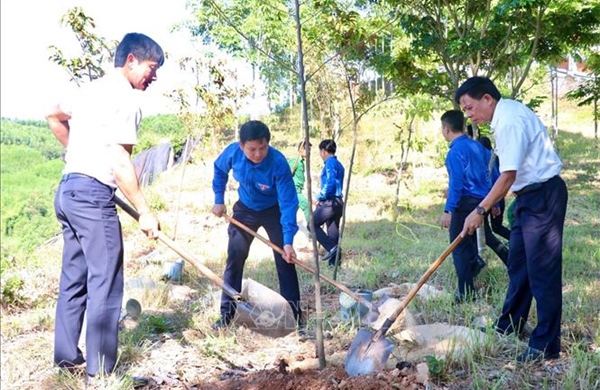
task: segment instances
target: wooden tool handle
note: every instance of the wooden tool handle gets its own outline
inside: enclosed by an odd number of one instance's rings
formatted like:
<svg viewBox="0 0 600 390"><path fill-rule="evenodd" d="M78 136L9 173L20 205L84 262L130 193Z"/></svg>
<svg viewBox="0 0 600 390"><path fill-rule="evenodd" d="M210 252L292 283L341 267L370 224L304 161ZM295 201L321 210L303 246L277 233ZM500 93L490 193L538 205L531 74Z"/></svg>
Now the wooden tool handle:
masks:
<svg viewBox="0 0 600 390"><path fill-rule="evenodd" d="M211 270L202 264L198 259L177 243L163 233L159 231L157 235L159 240L161 241L198 269L203 274L218 286L222 288L224 292L237 302L242 300L241 294L235 290L235 289L225 282ZM139 220L140 215L136 210L122 199L115 195L115 203L134 219Z"/></svg>
<svg viewBox="0 0 600 390"><path fill-rule="evenodd" d="M439 267L447 257L456 247L462 240L464 238L459 235L430 266L423 276L419 280L411 289L400 305L384 322L380 328L373 337L373 341L375 341L384 335L394 323L398 317L408 305L421 288L430 277Z"/></svg>
<svg viewBox="0 0 600 390"><path fill-rule="evenodd" d="M258 239L283 256L285 253L281 248L274 244L269 240L259 234L248 227L244 224L227 214L224 214L224 218L231 223L232 223ZM319 273L320 278L325 281L336 287L350 296L355 300L366 306L370 310L374 309L372 302L370 302L363 297L355 293L346 286L323 274ZM297 259L292 262L305 270L316 275L316 271L304 262Z"/></svg>

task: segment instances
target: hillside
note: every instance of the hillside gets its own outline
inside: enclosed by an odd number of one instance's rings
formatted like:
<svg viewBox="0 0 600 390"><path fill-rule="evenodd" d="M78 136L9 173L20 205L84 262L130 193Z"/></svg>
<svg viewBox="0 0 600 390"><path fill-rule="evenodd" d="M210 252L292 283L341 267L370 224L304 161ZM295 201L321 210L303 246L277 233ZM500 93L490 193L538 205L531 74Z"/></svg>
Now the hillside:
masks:
<svg viewBox="0 0 600 390"><path fill-rule="evenodd" d="M418 325L446 324L457 327L483 340L477 347L461 349L463 355L454 354L452 346L437 354L434 349L418 356L414 340L405 340L402 330L412 325L406 318L387 337L400 345L382 373L350 379L342 368L347 351L358 330L358 323L344 321L340 314L339 291L325 284L321 286L324 313L326 370L318 370L314 340L292 334L284 338L268 338L241 326L214 333L209 326L218 318L215 297L219 290L189 264L185 264L182 283L161 281L164 264L180 257L163 244L146 240L130 217L122 213L126 245L126 295L140 300L144 313L137 319L124 319L121 335L121 354L116 377L104 378L99 388L134 389L134 377L146 378L137 388L165 389L419 389L455 389L478 388L590 388L600 385L600 317L600 238L600 151L593 137L593 126L580 110L570 107L562 112L558 146L565 164L563 175L570 189L565 238L563 348L560 360L520 367L512 363L523 342L515 338L503 339L477 331L482 321L493 319L500 309L507 281L503 265L488 252L484 253L489 265L476 282L482 299L470 305L451 306L455 277L450 258L432 277L428 285L438 293L432 298L416 298L408 313ZM345 222L343 263L337 279L351 288L379 289L417 281L429 265L448 245L447 231L438 227L447 177L444 169L434 159L413 156L399 193L400 214L395 219L392 212L396 189L394 168L399 154L393 140L381 139L380 150L359 144L356 159L363 168L353 171ZM2 389L83 389L80 375L60 375L52 367L54 306L60 267L61 240L56 240L37 249L35 267L18 270L24 283L23 294L36 306L2 314ZM220 276L224 265L227 237L227 223L209 213L213 203L211 186L213 156L199 153L193 164L164 172L146 192L160 218L164 232ZM277 282L270 248L255 240L246 267L245 276L276 290ZM315 331L315 296L312 276L300 270L302 302L309 315L309 335ZM423 125L429 153L435 158L440 139L436 122ZM312 244L302 230L296 237L295 246L303 261L313 262ZM348 165L350 153L349 134L340 141L339 159ZM321 166L313 147L313 179L317 179ZM294 143L277 140L287 154L292 153ZM233 184L227 197L229 209L236 198ZM400 300L405 292L398 288L392 294ZM364 169L368 161L373 169ZM423 373L423 363L430 373Z"/></svg>

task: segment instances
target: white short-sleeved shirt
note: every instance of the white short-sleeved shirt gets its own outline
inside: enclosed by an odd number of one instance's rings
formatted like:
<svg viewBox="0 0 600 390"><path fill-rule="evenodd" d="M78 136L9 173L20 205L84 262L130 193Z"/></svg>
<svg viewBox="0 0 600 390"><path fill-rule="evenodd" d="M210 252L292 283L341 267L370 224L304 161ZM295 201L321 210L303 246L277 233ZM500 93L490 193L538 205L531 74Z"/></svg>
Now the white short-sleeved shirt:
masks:
<svg viewBox="0 0 600 390"><path fill-rule="evenodd" d="M119 71L115 71L103 77L84 86L75 99L69 103L60 105L63 111L71 115L69 122L70 129L69 140L65 157L66 165L63 173L81 173L95 178L103 183L116 188L116 184L109 153L111 146L117 144L132 145L137 143L137 132L141 118L141 110L139 104L139 94Z"/></svg>
<svg viewBox="0 0 600 390"><path fill-rule="evenodd" d="M515 100L499 99L491 123L496 145L496 151L500 164L500 172L509 171L516 171L516 179L511 187L511 191L517 191L530 184L544 182L559 174L562 168L562 163L555 150L545 127L537 115L525 105Z"/></svg>

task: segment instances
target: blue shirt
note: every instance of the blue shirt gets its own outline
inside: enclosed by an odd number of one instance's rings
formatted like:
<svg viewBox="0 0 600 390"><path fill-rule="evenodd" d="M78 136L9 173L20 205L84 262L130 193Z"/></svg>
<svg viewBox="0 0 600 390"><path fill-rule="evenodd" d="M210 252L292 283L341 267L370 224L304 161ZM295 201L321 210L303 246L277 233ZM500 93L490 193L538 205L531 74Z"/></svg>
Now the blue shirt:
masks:
<svg viewBox="0 0 600 390"><path fill-rule="evenodd" d="M321 175L321 188L317 197L318 201L322 201L336 197L341 198L343 197L343 185L345 169L335 156L331 156L325 160Z"/></svg>
<svg viewBox="0 0 600 390"><path fill-rule="evenodd" d="M233 170L233 178L239 182L238 193L240 201L251 210L261 211L279 204L284 245L292 245L294 236L298 230L296 215L298 207L298 199L289 165L285 157L282 153L270 146L266 156L260 163L256 164L247 158L237 142L226 147L214 162L214 175L212 185L215 196L215 204L224 204L224 196L229 175L229 171Z"/></svg>
<svg viewBox="0 0 600 390"><path fill-rule="evenodd" d="M451 142L449 146L450 148L446 157L446 167L448 172L449 180L448 195L446 203L445 211L453 212L457 207L461 197L465 196L469 196L483 199L491 189L491 180L488 168L491 153L477 141L472 140L466 135L462 135Z"/></svg>

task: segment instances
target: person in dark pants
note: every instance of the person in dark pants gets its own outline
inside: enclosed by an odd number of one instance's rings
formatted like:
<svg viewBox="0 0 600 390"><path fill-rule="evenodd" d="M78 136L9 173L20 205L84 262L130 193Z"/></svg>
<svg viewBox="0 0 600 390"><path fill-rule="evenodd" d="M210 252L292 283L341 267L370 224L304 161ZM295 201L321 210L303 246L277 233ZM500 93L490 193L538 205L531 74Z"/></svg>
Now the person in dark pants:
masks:
<svg viewBox="0 0 600 390"><path fill-rule="evenodd" d="M320 142L319 147L319 152L324 164L321 175L321 187L317 197L316 205L313 215L313 221L315 228L315 236L320 245L327 251L326 255L321 259L328 262L329 266L334 266L337 258L341 257L341 252L338 247L339 235L339 226L343 211L344 204L343 199L343 185L345 170L335 155L337 148L335 141L331 139L327 139ZM327 226L327 234L322 227L323 223Z"/></svg>
<svg viewBox="0 0 600 390"><path fill-rule="evenodd" d="M495 205L487 217L484 226L484 232L486 244L501 260L505 266L507 265L508 257L508 249L505 244L498 239L494 233L494 227L495 221L498 221L503 228L508 231L508 237L510 237L510 231L502 226L502 215L504 211L504 199L503 199ZM493 152L491 145L491 142L488 137L482 136L478 140L486 149L490 158L486 170L491 181L492 186L500 175L498 158Z"/></svg>
<svg viewBox="0 0 600 390"><path fill-rule="evenodd" d="M294 237L298 230L296 215L298 207L298 200L291 172L285 156L269 144L271 136L268 126L259 121L252 120L242 125L239 132L239 142L231 143L218 157L214 163L213 191L215 195L215 203L212 209L213 214L220 217L226 213L225 192L230 170L239 184L238 190L239 200L233 205L233 217L254 231L263 227L272 243L283 248L285 256L273 251L279 280L280 292L290 305L300 330L304 324L300 304L299 283L294 263L297 259L293 244ZM234 224L229 224L228 232L227 260L223 280L237 291L241 291L244 266L254 237ZM228 325L234 317L236 309L235 301L225 293L221 294L220 319L212 326L215 330Z"/></svg>
<svg viewBox="0 0 600 390"><path fill-rule="evenodd" d="M115 192L118 187L139 212L139 226L149 237L156 238L159 223L143 196L130 156L137 137L137 132L141 117L138 95L135 90L145 90L156 78L156 71L164 63L164 52L157 43L143 34L131 33L125 35L115 51L114 71L84 87L77 99L57 105L46 118L50 129L66 150L64 171L54 199L55 214L61 224L64 242L55 328L54 361L59 367L70 368L86 363L86 370L89 377L113 372L117 359L118 325L123 295L123 241L121 227L115 204ZM87 318L85 359L78 345L85 314Z"/></svg>
<svg viewBox="0 0 600 390"><path fill-rule="evenodd" d="M464 220L486 195L491 186L487 170L487 162L489 158L489 154L481 144L471 139L464 131L464 117L462 112L458 110L445 111L441 118L442 132L445 139L450 143L448 152L445 161L449 179L448 194L443 214L440 219L441 228L449 228L449 234L451 243L461 232ZM475 236L468 236L452 252L453 260L458 281L458 288L455 298L456 303L475 299L474 275L480 271L478 259L477 241Z"/></svg>
<svg viewBox="0 0 600 390"><path fill-rule="evenodd" d="M529 315L532 299L536 299L537 315L537 324L530 336L527 349L516 358L518 362L559 358L562 305L562 242L568 195L567 187L559 175L563 165L554 149L546 128L536 114L520 102L503 98L491 79L474 76L465 81L455 93L455 100L474 124L490 123L496 142L501 174L489 193L466 219L461 234L465 236L471 234L484 222L486 215L493 205L505 196L510 189L517 196L514 208L514 223L511 230L508 266L509 284L501 315L495 323L496 330L504 334L522 332Z"/></svg>
<svg viewBox="0 0 600 390"><path fill-rule="evenodd" d="M506 206L505 199L503 198L498 202L497 207L493 207L489 217L489 220L492 232L499 235L509 241L511 230L503 225L504 214ZM478 140L488 150L493 153L488 168L491 174L492 180L492 185L494 184L500 175L499 168L499 160L493 150L490 138L482 135ZM488 236L486 231L486 240Z"/></svg>

